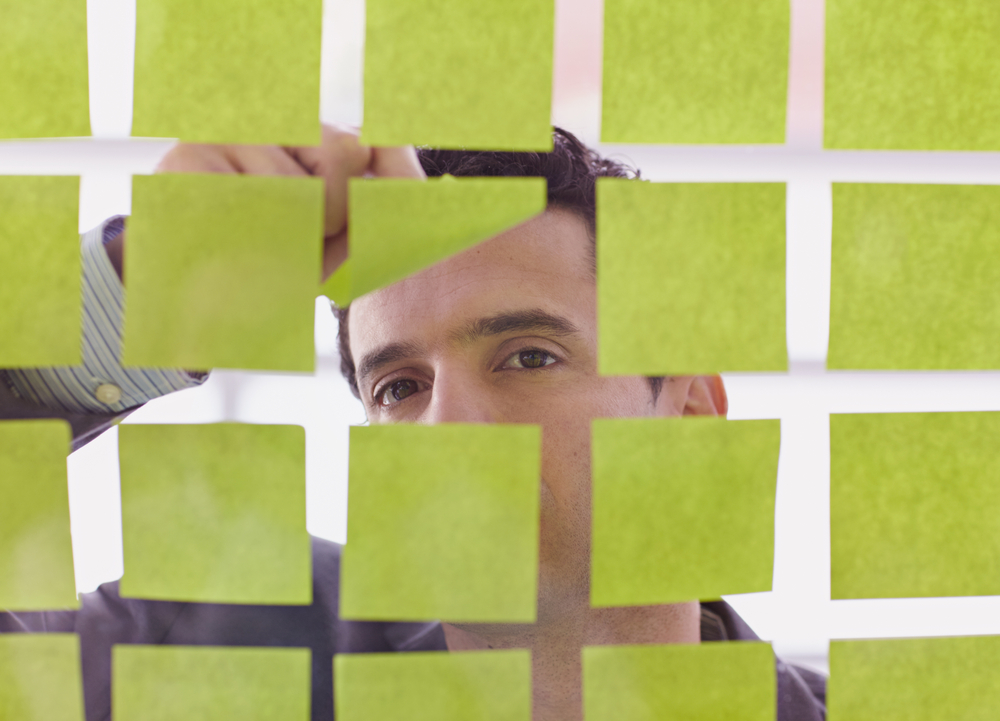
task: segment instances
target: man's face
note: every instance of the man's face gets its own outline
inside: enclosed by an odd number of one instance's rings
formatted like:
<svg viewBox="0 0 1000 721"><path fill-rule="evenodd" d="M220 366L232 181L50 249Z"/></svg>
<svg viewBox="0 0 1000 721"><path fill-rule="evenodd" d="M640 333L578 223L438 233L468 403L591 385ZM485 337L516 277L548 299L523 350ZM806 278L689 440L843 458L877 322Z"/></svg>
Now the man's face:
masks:
<svg viewBox="0 0 1000 721"><path fill-rule="evenodd" d="M419 422L506 423L538 424L542 429L539 621L577 605L586 608L589 591L590 486L590 421L594 418L725 412L725 395L718 378L668 379L655 404L648 381L640 377L599 377L597 370L596 290L593 269L592 242L583 219L567 210L551 209L540 216L410 278L356 300L350 308L350 341L361 397L371 423Z"/></svg>

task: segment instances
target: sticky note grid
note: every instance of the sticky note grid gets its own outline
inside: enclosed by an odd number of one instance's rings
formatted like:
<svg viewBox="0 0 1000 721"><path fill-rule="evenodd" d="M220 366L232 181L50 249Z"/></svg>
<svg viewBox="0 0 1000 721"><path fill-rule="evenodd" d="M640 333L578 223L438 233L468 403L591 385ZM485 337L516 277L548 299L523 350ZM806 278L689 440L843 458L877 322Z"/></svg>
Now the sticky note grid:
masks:
<svg viewBox="0 0 1000 721"><path fill-rule="evenodd" d="M829 371L995 371L1000 369L1000 190L988 151L1000 151L1000 4L978 0L826 0L822 134L824 150L937 151L920 171L944 184L833 182ZM267 177L250 173L136 175L126 233L123 366L313 373L316 292L341 305L410 277L545 212L545 178L353 178L350 183L350 260L321 286L325 187L320 177ZM719 175L748 181L745 163L758 163L761 182L650 182L601 177L596 190L597 373L603 377L786 372L786 257L787 187L767 159L796 157L797 149L704 149L734 162ZM337 610L343 621L533 623L538 602L541 430L534 426L457 426L352 428L350 464L350 527ZM592 609L671 604L771 590L780 421L600 418L592 425ZM126 425L119 433L125 573L119 587L124 601L307 607L314 601L311 544L306 526L305 439L302 427L223 425ZM1000 412L833 414L830 419L831 600L1000 596ZM544 152L552 150L553 79L572 86L557 65L555 0L367 0L359 113L363 144ZM600 141L636 145L753 145L785 143L792 25L790 0L605 0ZM203 143L296 146L320 143L322 0L137 0L132 136ZM0 614L46 611L62 623L78 608L65 461L74 430L62 420L21 420L23 409L73 417L77 435L92 422L50 387L30 398L1 375L0 440ZM0 179L0 369L63 369L83 363L79 176L3 175ZM307 649L133 646L113 649L115 717L128 721L207 717L308 721L311 660ZM587 721L678 716L774 718L774 658L767 644L721 643L679 648L601 647L583 651ZM1000 703L990 671L1000 660L998 636L833 642L830 710L833 721L987 717ZM90 136L90 111L102 105L89 73L87 3L82 0L0 0L0 141ZM337 656L338 719L368 719L420 710L426 716L526 721L531 716L531 658L521 652ZM0 634L0 718L83 721L80 641L74 634ZM0 146L3 173L74 172L79 143L65 143L70 170L48 170L58 142ZM96 397L101 368L74 390ZM885 152L850 168L897 162ZM42 161L22 171L19 152Z"/></svg>

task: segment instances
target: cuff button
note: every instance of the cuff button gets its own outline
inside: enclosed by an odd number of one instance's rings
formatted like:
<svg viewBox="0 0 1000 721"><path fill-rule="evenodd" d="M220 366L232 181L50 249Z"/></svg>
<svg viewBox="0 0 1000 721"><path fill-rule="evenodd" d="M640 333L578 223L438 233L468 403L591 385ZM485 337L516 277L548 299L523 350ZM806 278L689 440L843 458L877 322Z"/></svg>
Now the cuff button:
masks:
<svg viewBox="0 0 1000 721"><path fill-rule="evenodd" d="M95 396L97 400L106 405L111 405L117 403L121 400L122 393L120 388L112 384L102 384L95 390Z"/></svg>

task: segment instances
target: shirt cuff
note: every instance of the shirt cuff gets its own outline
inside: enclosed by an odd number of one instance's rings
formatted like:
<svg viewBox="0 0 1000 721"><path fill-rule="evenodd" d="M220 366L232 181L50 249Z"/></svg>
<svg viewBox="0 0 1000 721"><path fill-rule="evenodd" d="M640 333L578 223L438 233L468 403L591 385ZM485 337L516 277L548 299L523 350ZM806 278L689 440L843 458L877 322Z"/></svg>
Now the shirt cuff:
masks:
<svg viewBox="0 0 1000 721"><path fill-rule="evenodd" d="M206 374L190 374L183 370L150 368L122 368L121 361L124 292L122 284L105 251L104 244L121 232L124 226L124 218L117 215L82 236L83 304L83 365L37 369L10 369L5 372L9 385L16 395L48 408L80 413L114 413L121 412L172 392L200 385L206 379Z"/></svg>

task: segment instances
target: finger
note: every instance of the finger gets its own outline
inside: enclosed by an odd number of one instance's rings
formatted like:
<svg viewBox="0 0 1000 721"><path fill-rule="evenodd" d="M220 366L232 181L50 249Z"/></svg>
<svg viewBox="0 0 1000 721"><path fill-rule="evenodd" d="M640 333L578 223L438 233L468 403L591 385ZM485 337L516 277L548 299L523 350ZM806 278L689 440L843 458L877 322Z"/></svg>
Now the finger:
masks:
<svg viewBox="0 0 1000 721"><path fill-rule="evenodd" d="M378 147L372 149L372 159L369 171L374 175L380 177L405 178L416 178L425 179L426 175L419 161L417 153L413 146L404 146L400 147Z"/></svg>
<svg viewBox="0 0 1000 721"><path fill-rule="evenodd" d="M283 148L277 146L255 145L229 145L223 147L223 152L239 173L255 175L270 175L303 176L309 175L308 170L295 160L290 153Z"/></svg>
<svg viewBox="0 0 1000 721"><path fill-rule="evenodd" d="M156 168L156 172L195 172L218 173L237 173L237 169L226 155L223 146L213 145L180 143L174 146L160 161Z"/></svg>
<svg viewBox="0 0 1000 721"><path fill-rule="evenodd" d="M322 268L322 281L325 282L340 266L347 259L348 251L348 232L345 230L336 235L328 237L324 240L323 267Z"/></svg>
<svg viewBox="0 0 1000 721"><path fill-rule="evenodd" d="M345 231L347 223L347 186L350 178L362 176L371 165L372 149L359 143L357 131L341 126L324 125L321 145L317 147L292 147L287 149L291 156L312 174L323 178L325 182L325 236L330 237Z"/></svg>
<svg viewBox="0 0 1000 721"><path fill-rule="evenodd" d="M292 157L312 174L325 177L336 170L349 177L362 174L371 162L371 148L360 144L357 129L341 125L331 125L323 124L322 129L321 145L317 146L293 146L284 148Z"/></svg>

